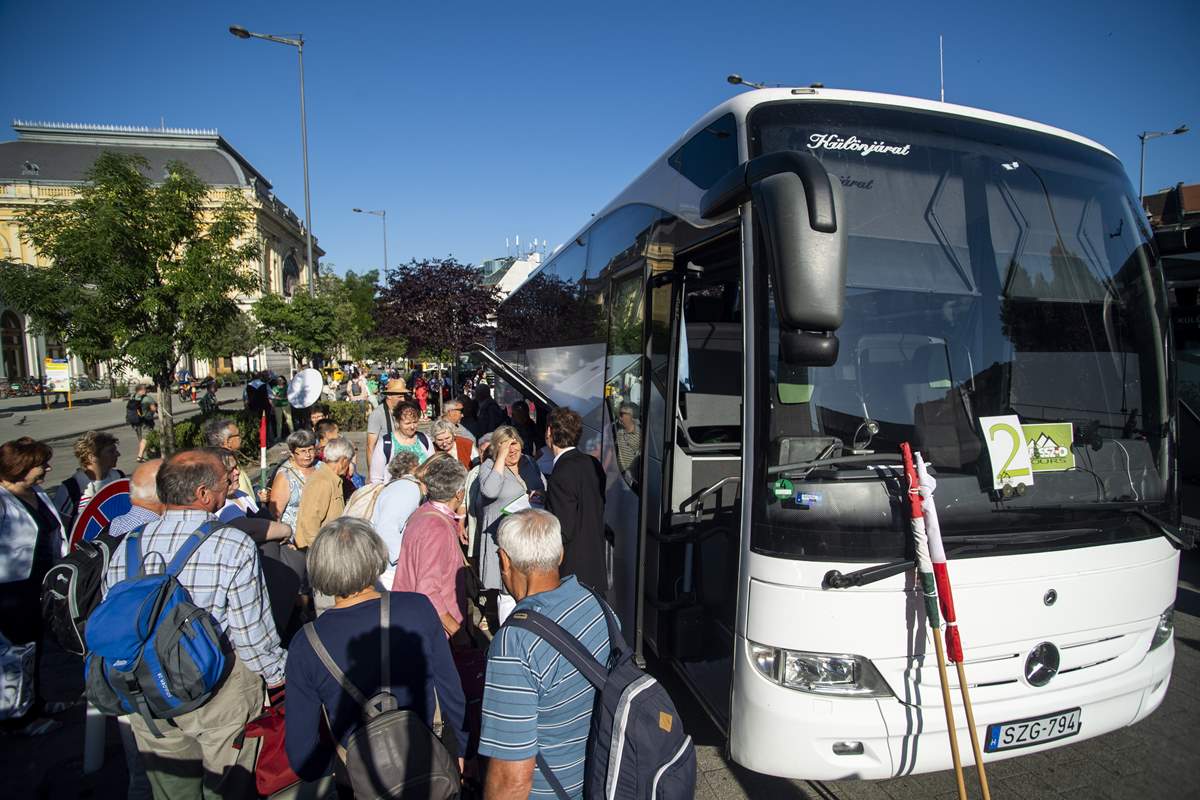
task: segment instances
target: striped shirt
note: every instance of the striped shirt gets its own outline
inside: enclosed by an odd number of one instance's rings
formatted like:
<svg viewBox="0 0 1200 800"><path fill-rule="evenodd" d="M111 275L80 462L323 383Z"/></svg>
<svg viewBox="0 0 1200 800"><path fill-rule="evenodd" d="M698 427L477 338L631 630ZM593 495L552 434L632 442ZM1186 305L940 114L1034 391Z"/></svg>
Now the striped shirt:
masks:
<svg viewBox="0 0 1200 800"><path fill-rule="evenodd" d="M132 505L130 511L111 520L109 527L109 534L115 536L126 534L140 525L147 525L162 519L159 515L141 506Z"/></svg>
<svg viewBox="0 0 1200 800"><path fill-rule="evenodd" d="M257 548L249 537L235 529L224 527L214 531L185 564L179 576L180 583L188 590L195 604L210 611L242 662L273 686L283 682L286 657L273 621L260 566ZM201 510L167 510L159 521L148 525L140 538L144 564L148 553L161 553L164 566L204 521L217 519ZM126 548L122 546L115 549L105 576L104 592L126 578ZM159 569L159 558L151 555L149 569Z"/></svg>
<svg viewBox="0 0 1200 800"><path fill-rule="evenodd" d="M539 750L570 797L582 798L587 740L596 690L565 658L531 631L504 625L489 647L483 704L480 755L518 762L535 756ZM570 575L557 588L523 598L514 609L537 610L576 637L602 663L608 662L609 648L607 625L600 603ZM539 769L535 768L531 797L555 798L555 794Z"/></svg>

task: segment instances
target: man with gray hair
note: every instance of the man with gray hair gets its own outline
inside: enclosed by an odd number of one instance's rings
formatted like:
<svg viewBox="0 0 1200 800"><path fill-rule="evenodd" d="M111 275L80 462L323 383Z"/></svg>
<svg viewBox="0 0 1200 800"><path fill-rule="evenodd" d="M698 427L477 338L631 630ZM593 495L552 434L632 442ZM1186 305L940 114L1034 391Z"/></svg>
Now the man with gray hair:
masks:
<svg viewBox="0 0 1200 800"><path fill-rule="evenodd" d="M392 587L393 591L417 592L427 596L438 613L447 634L456 642L466 635L463 623L465 609L464 582L458 575L465 565L459 542L459 520L457 509L461 507L465 491L466 470L456 458L446 453L437 453L423 464L420 470L420 478L426 489L427 501L410 516L406 524Z"/></svg>
<svg viewBox="0 0 1200 800"><path fill-rule="evenodd" d="M156 482L160 467L163 463L161 459L152 459L139 465L130 476L130 491L131 511L114 518L109 524L109 533L115 536L124 534L136 527L158 521L163 513L164 506L158 498Z"/></svg>
<svg viewBox="0 0 1200 800"><path fill-rule="evenodd" d="M529 630L504 624L489 646L482 710L482 724L479 754L490 758L486 780L486 797L525 798L531 795L582 797L587 743L596 689L571 663ZM502 582L516 602L512 615L531 610L548 617L573 636L601 663L606 663L610 652L608 629L599 599L572 575L560 579L559 568L563 558L563 543L559 520L547 511L532 509L505 516L497 531ZM545 771L550 771L567 794L556 793ZM544 762L534 770L539 753Z"/></svg>
<svg viewBox="0 0 1200 800"><path fill-rule="evenodd" d="M205 705L176 717L156 735L138 714L129 718L155 797L253 796L256 747L233 748L249 720L259 715L265 698L263 683L272 688L283 683L286 655L271 619L256 546L244 533L227 527L216 527L205 537L176 578L189 592L194 603L209 612L236 655L225 681ZM156 480L158 499L165 506L160 520L145 526L140 542L142 554L156 553L167 563L204 522L216 523L215 512L224 504L229 484L229 473L213 452L196 450L177 453L161 465ZM115 548L102 587L105 593L126 577L126 547Z"/></svg>
<svg viewBox="0 0 1200 800"><path fill-rule="evenodd" d="M342 515L345 507L346 496L343 479L347 479L354 473L355 450L353 444L346 438L335 438L326 443L322 468L313 471L304 483L295 528L294 545L301 550L310 546L325 523Z"/></svg>
<svg viewBox="0 0 1200 800"><path fill-rule="evenodd" d="M474 442L476 441L476 436L466 427L462 423L464 415L464 410L462 401L458 399L451 399L444 402L442 413L440 419L450 423L454 428L455 436L467 438Z"/></svg>
<svg viewBox="0 0 1200 800"><path fill-rule="evenodd" d="M210 447L222 448L238 452L243 444L241 432L236 419L225 417L211 417L203 424L202 433L206 445ZM265 497L257 493L246 472L239 470L238 489L252 498L257 496L260 502L265 502Z"/></svg>

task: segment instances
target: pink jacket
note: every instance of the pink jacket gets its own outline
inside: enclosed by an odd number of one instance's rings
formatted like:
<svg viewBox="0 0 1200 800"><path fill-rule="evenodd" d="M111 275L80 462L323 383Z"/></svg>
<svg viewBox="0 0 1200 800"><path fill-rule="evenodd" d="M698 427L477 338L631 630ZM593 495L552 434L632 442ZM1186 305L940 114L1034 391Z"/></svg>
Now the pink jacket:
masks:
<svg viewBox="0 0 1200 800"><path fill-rule="evenodd" d="M463 618L465 584L458 573L465 567L459 543L457 521L428 501L418 508L407 521L391 590L416 592L426 595L439 615L446 613L461 623Z"/></svg>

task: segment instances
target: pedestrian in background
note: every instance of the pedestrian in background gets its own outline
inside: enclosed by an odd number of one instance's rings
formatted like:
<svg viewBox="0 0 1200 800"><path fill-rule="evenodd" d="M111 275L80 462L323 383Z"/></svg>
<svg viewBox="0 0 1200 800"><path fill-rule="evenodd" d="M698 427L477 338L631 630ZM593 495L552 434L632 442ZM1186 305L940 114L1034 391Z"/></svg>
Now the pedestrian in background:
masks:
<svg viewBox="0 0 1200 800"><path fill-rule="evenodd" d="M485 384L476 386L474 398L477 406L476 413L478 421L478 436L492 432L498 427L510 423L507 414L503 408L493 399L490 387Z"/></svg>
<svg viewBox="0 0 1200 800"><path fill-rule="evenodd" d="M578 450L577 445L582 433L582 418L576 411L560 406L549 413L547 421L546 443L555 455L546 496L546 509L556 516L561 524L564 542L564 553L561 575L577 575L580 582L604 594L608 592L607 557L607 541L604 530L605 476L602 468L595 458Z"/></svg>
<svg viewBox="0 0 1200 800"><path fill-rule="evenodd" d="M37 680L43 628L40 604L40 592L43 578L55 561L67 553L67 533L56 507L42 487L48 473L53 452L48 445L27 436L0 445L0 647L4 650L9 671L5 681L12 693L0 699L0 716L4 730L25 735L41 735L61 727L61 723L42 716L60 709L47 708ZM24 691L12 692L13 683L20 685Z"/></svg>
<svg viewBox="0 0 1200 800"><path fill-rule="evenodd" d="M274 428L270 433L270 441L276 442L283 439L285 422L289 405L287 397L287 380L282 376L277 376L270 386L270 397L272 410L271 417Z"/></svg>
<svg viewBox="0 0 1200 800"><path fill-rule="evenodd" d="M81 508L98 490L111 481L124 477L124 473L115 468L120 455L116 437L104 432L88 431L76 440L73 450L80 467L55 490L54 503L68 535Z"/></svg>
<svg viewBox="0 0 1200 800"><path fill-rule="evenodd" d="M145 453L147 445L145 434L150 428L146 425L144 418L145 402L149 388L144 384L137 384L133 394L126 403L126 423L131 427L138 442L137 461L141 462L145 461Z"/></svg>

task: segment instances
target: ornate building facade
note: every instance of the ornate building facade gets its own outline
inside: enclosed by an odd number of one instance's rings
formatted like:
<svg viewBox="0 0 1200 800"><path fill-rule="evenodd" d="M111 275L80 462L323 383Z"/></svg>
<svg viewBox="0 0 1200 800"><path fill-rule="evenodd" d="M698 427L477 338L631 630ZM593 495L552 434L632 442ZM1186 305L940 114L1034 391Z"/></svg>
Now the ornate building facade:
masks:
<svg viewBox="0 0 1200 800"><path fill-rule="evenodd" d="M151 176L162 176L169 161L182 161L211 187L210 200L214 205L240 194L251 209L255 219L250 233L261 245L260 272L263 290L288 296L306 290L324 254L314 241L314 266L306 263L304 222L274 194L271 183L215 130L182 129L103 125L13 122L16 140L0 143L0 258L45 267L51 267L22 237L19 215L26 207L45 202L68 202L77 197L88 170L102 151L140 155L148 161ZM70 356L60 343L32 333L27 319L0 303L0 379L12 380L40 374L41 358ZM285 373L292 362L287 354L260 350L252 353L238 353L212 363L189 363L190 369L198 376L233 369L276 369ZM83 375L88 367L72 356L72 375ZM238 297L241 307L247 308L261 293Z"/></svg>

